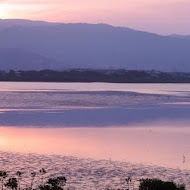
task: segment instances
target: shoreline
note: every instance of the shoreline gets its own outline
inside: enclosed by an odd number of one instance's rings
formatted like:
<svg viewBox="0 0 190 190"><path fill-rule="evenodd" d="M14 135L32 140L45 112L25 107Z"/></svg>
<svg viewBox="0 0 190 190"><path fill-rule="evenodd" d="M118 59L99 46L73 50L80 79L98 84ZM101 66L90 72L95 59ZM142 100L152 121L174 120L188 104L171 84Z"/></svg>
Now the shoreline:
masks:
<svg viewBox="0 0 190 190"><path fill-rule="evenodd" d="M118 83L190 83L190 73L182 72L167 72L151 70L135 70L117 69L113 70L109 69L77 69L55 70L51 70L20 70L0 71L0 81L9 81L13 82L14 81L37 82L90 82L95 82Z"/></svg>

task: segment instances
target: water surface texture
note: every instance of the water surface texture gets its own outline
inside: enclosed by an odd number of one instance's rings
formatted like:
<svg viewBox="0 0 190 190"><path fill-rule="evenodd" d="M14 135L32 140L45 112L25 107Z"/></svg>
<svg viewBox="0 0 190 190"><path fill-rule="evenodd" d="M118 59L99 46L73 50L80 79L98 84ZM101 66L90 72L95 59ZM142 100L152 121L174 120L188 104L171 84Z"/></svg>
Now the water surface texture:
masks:
<svg viewBox="0 0 190 190"><path fill-rule="evenodd" d="M75 163L74 170L81 171L79 165L76 160L80 163L89 163L95 173L101 169L92 164L103 167L102 163L106 164L102 174L105 178L110 166L116 173L111 177L118 177L118 166L122 171L120 174L130 175L131 171L136 170L135 180L139 177L147 176L148 169L153 175L157 176L157 172L162 173L164 170L166 175L160 176L164 179L169 179L188 184L190 173L190 84L118 84L96 83L27 83L1 82L0 87L0 152L1 156L4 160L8 160L12 154L11 162L15 162L15 167L22 167L16 160L18 156L23 158L20 160L32 159L30 155L35 155L36 163L40 162L46 165L46 162L43 163L43 155L50 159L59 159L58 164L73 162L73 157L76 158ZM98 179L98 172L96 176L94 173L90 181L85 181L84 184L76 184L76 188L85 188L85 184L89 184ZM95 184L102 188L105 184ZM2 167L6 164L2 162L0 164ZM77 176L71 176L72 180ZM86 175L83 171L81 175ZM94 182L91 187L94 188ZM89 171L88 167L85 171Z"/></svg>

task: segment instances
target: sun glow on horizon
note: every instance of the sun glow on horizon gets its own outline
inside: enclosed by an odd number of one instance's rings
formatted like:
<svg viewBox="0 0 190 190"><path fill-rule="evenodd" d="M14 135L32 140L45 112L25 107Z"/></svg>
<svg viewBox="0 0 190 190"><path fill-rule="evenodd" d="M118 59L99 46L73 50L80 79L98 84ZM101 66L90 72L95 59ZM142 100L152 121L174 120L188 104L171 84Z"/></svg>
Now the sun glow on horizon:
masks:
<svg viewBox="0 0 190 190"><path fill-rule="evenodd" d="M11 15L9 13L9 7L5 5L1 5L0 8L0 19L6 19L11 17Z"/></svg>

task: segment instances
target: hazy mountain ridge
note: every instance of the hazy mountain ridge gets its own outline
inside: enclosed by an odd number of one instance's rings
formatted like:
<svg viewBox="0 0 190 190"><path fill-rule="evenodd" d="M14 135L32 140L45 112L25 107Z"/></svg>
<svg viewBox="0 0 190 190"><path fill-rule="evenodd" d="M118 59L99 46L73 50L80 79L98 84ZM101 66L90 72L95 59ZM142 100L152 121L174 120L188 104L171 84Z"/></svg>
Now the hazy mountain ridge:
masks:
<svg viewBox="0 0 190 190"><path fill-rule="evenodd" d="M52 69L58 69L58 65L60 65L54 60L48 59L36 53L31 52L23 50L24 49L6 48L0 48L0 69L5 71L10 70L21 70L19 69L26 70L34 70L32 69L38 70L42 70L47 68ZM16 61L16 65L15 63Z"/></svg>
<svg viewBox="0 0 190 190"><path fill-rule="evenodd" d="M190 39L190 35L183 35L173 34L169 36L171 37L183 39Z"/></svg>
<svg viewBox="0 0 190 190"><path fill-rule="evenodd" d="M36 54L42 58L43 56L42 66L43 64L43 69L50 69L77 68L82 68L117 69L121 68L139 70L146 70L175 71L190 72L190 40L186 40L169 36L161 36L151 33L136 31L128 28L120 27L115 27L104 24L72 24L52 23L36 21L20 20L0 20L0 51L5 48L7 49L23 50L32 54ZM7 65L0 54L0 69L10 66L14 64L18 65L22 55L20 54L14 57L14 61ZM26 61L23 58L22 70L36 69L38 62L32 61ZM35 60L35 58L29 56L28 60Z"/></svg>

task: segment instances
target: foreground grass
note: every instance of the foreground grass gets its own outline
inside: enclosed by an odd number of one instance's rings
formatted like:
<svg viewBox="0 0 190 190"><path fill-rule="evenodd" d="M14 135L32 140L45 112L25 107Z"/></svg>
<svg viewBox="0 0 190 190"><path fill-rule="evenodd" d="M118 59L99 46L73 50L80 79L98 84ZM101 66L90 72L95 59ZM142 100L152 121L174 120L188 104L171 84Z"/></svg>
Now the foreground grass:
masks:
<svg viewBox="0 0 190 190"><path fill-rule="evenodd" d="M22 172L18 171L14 174L16 175L10 177L6 171L0 171L0 178L1 184L0 189L3 190L7 189L14 190L64 190L67 180L64 176L60 176L52 178L47 179L49 180L44 180L44 178L47 172L44 168L43 168L38 171L40 172L32 172L30 173L31 179L25 187L22 187L21 183L23 179L22 178ZM138 189L141 190L185 190L185 185L180 185L176 184L173 182L166 181L166 182L159 179L141 179L139 180L140 184ZM104 189L107 190L135 190L134 185L131 178L129 176L126 180L125 178L126 184L126 188L124 189L116 188L118 189ZM39 185L35 184L36 179L38 182L39 180Z"/></svg>

